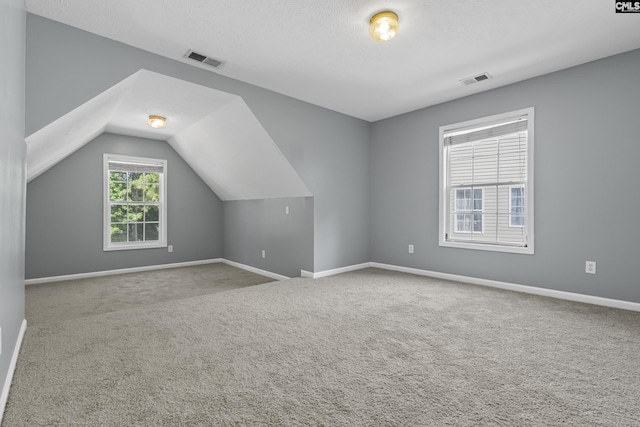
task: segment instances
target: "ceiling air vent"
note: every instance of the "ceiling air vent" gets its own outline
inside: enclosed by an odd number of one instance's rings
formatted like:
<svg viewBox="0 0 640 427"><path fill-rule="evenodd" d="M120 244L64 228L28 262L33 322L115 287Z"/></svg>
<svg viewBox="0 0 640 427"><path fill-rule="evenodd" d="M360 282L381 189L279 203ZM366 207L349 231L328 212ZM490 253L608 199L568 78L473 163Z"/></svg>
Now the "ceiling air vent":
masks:
<svg viewBox="0 0 640 427"><path fill-rule="evenodd" d="M191 50L188 50L185 57L210 66L216 69L220 69L224 64L224 62L195 52Z"/></svg>
<svg viewBox="0 0 640 427"><path fill-rule="evenodd" d="M460 80L461 83L466 86L479 82L490 79L492 79L491 75L487 73L483 73L478 75Z"/></svg>

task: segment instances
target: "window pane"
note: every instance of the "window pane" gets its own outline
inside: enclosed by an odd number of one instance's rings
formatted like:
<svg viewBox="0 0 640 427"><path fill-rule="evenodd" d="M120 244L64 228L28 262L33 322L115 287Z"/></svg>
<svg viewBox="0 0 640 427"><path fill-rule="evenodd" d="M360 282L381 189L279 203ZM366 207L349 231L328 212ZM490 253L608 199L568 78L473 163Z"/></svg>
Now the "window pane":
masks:
<svg viewBox="0 0 640 427"><path fill-rule="evenodd" d="M141 223L137 223L131 224L132 223L128 224L128 241L132 242L133 241L143 241L143 224Z"/></svg>
<svg viewBox="0 0 640 427"><path fill-rule="evenodd" d="M144 205L137 205L131 204L129 205L127 221L130 222L142 222L144 219Z"/></svg>
<svg viewBox="0 0 640 427"><path fill-rule="evenodd" d="M127 184L124 182L109 182L109 191L110 201L124 201L127 193Z"/></svg>
<svg viewBox="0 0 640 427"><path fill-rule="evenodd" d="M126 228L126 224L120 224L116 225L112 225L111 228L111 242L115 243L120 242L126 242L127 240Z"/></svg>
<svg viewBox="0 0 640 427"><path fill-rule="evenodd" d="M146 210L145 221L159 221L159 207L157 206L146 206Z"/></svg>
<svg viewBox="0 0 640 427"><path fill-rule="evenodd" d="M127 174L124 172L111 171L109 174L109 179L112 181L117 181L126 182L127 178Z"/></svg>
<svg viewBox="0 0 640 427"><path fill-rule="evenodd" d="M159 183L159 174L157 173L146 173L144 179L145 182L148 183Z"/></svg>
<svg viewBox="0 0 640 427"><path fill-rule="evenodd" d="M514 226L523 226L524 224L524 217L521 215L512 215L511 218L511 225Z"/></svg>
<svg viewBox="0 0 640 427"><path fill-rule="evenodd" d="M473 209L476 210L483 210L483 189L475 189L474 192L474 198Z"/></svg>
<svg viewBox="0 0 640 427"><path fill-rule="evenodd" d="M478 233L482 233L483 229L483 214L474 214L474 226L473 231Z"/></svg>
<svg viewBox="0 0 640 427"><path fill-rule="evenodd" d="M155 223L146 223L144 227L145 229L145 240L148 241L152 241L159 240L159 224Z"/></svg>
<svg viewBox="0 0 640 427"><path fill-rule="evenodd" d="M134 172L130 172L128 173L129 179L129 181L134 182L142 182L143 180L143 173Z"/></svg>
<svg viewBox="0 0 640 427"><path fill-rule="evenodd" d="M456 189L456 211L471 211L472 207L471 193L471 189Z"/></svg>
<svg viewBox="0 0 640 427"><path fill-rule="evenodd" d="M126 222L127 216L127 205L112 205L111 208L111 223L121 223Z"/></svg>
<svg viewBox="0 0 640 427"><path fill-rule="evenodd" d="M157 184L147 184L144 186L145 192L145 196L144 200L148 202L159 202L159 185Z"/></svg>
<svg viewBox="0 0 640 427"><path fill-rule="evenodd" d="M457 214L456 217L456 231L459 232L470 232L471 228L471 215L469 214Z"/></svg>
<svg viewBox="0 0 640 427"><path fill-rule="evenodd" d="M524 187L511 187L510 192L510 221L509 225L512 227L520 227L524 226L525 219L524 216Z"/></svg>
<svg viewBox="0 0 640 427"><path fill-rule="evenodd" d="M129 193L128 197L128 201L143 201L144 199L143 195L144 193L144 185L142 184L135 184L135 183L130 185Z"/></svg>

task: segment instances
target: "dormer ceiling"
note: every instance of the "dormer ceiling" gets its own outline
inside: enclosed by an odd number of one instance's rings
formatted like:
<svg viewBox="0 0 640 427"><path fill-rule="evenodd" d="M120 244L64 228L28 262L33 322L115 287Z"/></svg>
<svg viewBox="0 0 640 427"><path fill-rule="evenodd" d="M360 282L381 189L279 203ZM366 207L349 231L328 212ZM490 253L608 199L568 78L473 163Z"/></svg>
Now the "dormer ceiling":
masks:
<svg viewBox="0 0 640 427"><path fill-rule="evenodd" d="M222 200L238 200L286 197L304 197L313 195L243 100L238 96L145 70L141 70L26 138L27 146L27 180L31 181L102 133L107 132L167 141ZM167 117L167 126L162 129L153 129L147 125L148 114L157 114Z"/></svg>

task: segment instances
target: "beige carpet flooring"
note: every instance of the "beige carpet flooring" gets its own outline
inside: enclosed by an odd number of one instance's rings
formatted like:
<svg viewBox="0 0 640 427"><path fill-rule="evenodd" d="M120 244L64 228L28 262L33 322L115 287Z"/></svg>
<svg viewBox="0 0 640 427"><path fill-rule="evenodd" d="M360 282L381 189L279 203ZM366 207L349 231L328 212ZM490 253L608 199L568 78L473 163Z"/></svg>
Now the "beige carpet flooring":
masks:
<svg viewBox="0 0 640 427"><path fill-rule="evenodd" d="M539 426L640 426L640 313L618 310L372 269L321 279L295 279L122 309L66 320L47 322L27 328L2 427L19 426Z"/></svg>
<svg viewBox="0 0 640 427"><path fill-rule="evenodd" d="M273 281L272 279L221 263L214 263L197 266L168 269L118 275L26 286L25 292L26 305L25 309L28 326L33 326L121 310L134 307L235 289Z"/></svg>

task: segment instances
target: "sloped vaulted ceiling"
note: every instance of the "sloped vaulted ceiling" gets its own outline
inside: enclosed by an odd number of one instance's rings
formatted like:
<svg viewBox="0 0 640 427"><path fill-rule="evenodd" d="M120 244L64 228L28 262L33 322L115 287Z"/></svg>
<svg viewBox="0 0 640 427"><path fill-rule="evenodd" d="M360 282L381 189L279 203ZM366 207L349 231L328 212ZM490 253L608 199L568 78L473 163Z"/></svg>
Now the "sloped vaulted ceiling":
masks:
<svg viewBox="0 0 640 427"><path fill-rule="evenodd" d="M238 96L145 70L140 70L27 138L27 180L32 180L104 132L109 132L167 141L222 200L241 200L286 197L304 197L313 195L242 99ZM151 129L146 122L148 114L159 114L168 118L165 129Z"/></svg>

